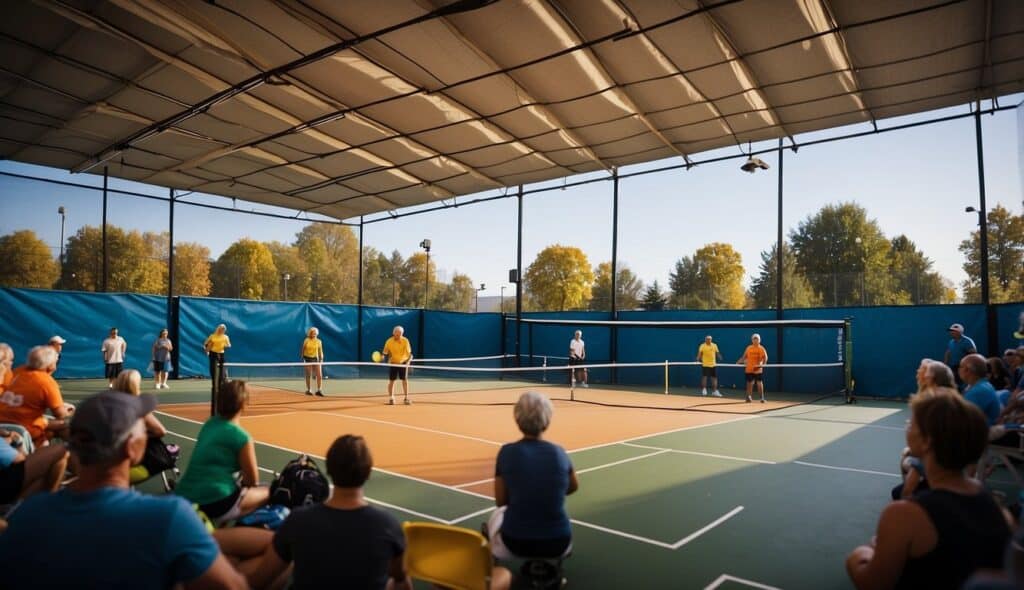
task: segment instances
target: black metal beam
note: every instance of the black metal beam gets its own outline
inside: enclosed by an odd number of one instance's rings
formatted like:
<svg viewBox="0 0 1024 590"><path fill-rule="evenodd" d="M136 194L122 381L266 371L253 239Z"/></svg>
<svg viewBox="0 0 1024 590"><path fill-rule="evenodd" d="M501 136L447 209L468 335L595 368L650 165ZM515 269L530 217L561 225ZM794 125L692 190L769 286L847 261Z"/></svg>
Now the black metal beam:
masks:
<svg viewBox="0 0 1024 590"><path fill-rule="evenodd" d="M516 365L517 367L521 365L521 334L523 285L523 270L522 266L523 240L523 185L519 184L517 194L518 209L517 218L517 263L516 300L516 326L515 343Z"/></svg>
<svg viewBox="0 0 1024 590"><path fill-rule="evenodd" d="M168 265L168 287L167 291L168 305L168 309L170 309L170 301L173 296L174 288L174 218L175 189L171 188L169 191L169 220Z"/></svg>
<svg viewBox="0 0 1024 590"><path fill-rule="evenodd" d="M108 198L108 168L104 166L102 193L102 226L101 231L102 253L102 258L100 288L100 292L107 292L108 288L108 251L107 228Z"/></svg>
<svg viewBox="0 0 1024 590"><path fill-rule="evenodd" d="M777 233L776 248L777 252L776 269L776 319L780 320L784 319L784 292L783 275L784 271L783 252L784 245L783 236L783 212L784 200L783 196L784 178L783 168L784 158L783 138L778 138L778 166L777 175L778 179L777 190ZM783 348L784 338L784 328L780 327L776 331L776 356L780 364L784 362ZM779 369L778 385L779 391L784 391L784 369Z"/></svg>
<svg viewBox="0 0 1024 590"><path fill-rule="evenodd" d="M989 250L987 224L987 212L983 140L980 103L974 112L975 121L979 197L978 226L980 245L981 302L985 310L987 333L987 355L998 355L998 327L994 310L991 305L989 267Z"/></svg>
<svg viewBox="0 0 1024 590"><path fill-rule="evenodd" d="M363 258L364 252L364 230L363 217L360 215L359 232L359 263L358 284L357 307L357 349L356 360L360 362L363 360L362 354L363 348L363 324L362 320L363 312L362 308L364 300L363 295L363 284L364 262Z"/></svg>

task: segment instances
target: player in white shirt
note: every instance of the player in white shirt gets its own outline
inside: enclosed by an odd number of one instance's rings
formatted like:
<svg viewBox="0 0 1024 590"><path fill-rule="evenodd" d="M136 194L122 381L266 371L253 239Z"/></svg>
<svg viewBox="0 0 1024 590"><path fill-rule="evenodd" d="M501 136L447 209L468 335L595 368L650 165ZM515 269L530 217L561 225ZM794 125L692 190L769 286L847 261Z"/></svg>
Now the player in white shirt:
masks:
<svg viewBox="0 0 1024 590"><path fill-rule="evenodd" d="M123 369L124 357L126 350L126 342L122 337L118 335L118 329L114 327L110 330L108 338L103 341L101 348L105 365L105 375L108 379L108 387L112 388L113 384L117 377Z"/></svg>
<svg viewBox="0 0 1024 590"><path fill-rule="evenodd" d="M582 338L582 332L578 329L574 334L574 338L570 341L569 348L569 365L571 366L584 364L585 360L585 344ZM579 382L584 388L588 387L587 380L587 370L583 368L581 369L573 369L571 377L575 382Z"/></svg>

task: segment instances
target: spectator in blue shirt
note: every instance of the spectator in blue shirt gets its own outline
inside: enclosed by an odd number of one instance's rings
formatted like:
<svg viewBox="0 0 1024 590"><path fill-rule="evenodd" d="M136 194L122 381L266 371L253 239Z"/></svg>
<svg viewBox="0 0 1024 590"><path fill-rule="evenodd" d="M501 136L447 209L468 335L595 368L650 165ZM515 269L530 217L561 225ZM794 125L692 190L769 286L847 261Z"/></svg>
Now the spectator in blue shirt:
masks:
<svg viewBox="0 0 1024 590"><path fill-rule="evenodd" d="M246 581L231 565L189 503L176 496L149 497L129 489L129 468L142 459L148 441L143 418L156 408L156 397L147 394L137 397L110 391L91 397L80 405L70 426L70 448L80 467L78 480L69 487L55 494L38 494L29 498L10 516L8 529L0 537L0 569L3 587L11 590L60 588L163 589L181 585L185 588L247 588Z"/></svg>
<svg viewBox="0 0 1024 590"><path fill-rule="evenodd" d="M566 554L571 546L571 526L565 507L565 497L579 489L576 474L566 452L562 447L542 439L542 434L549 426L553 410L550 400L540 393L529 391L520 396L514 409L514 417L523 437L520 441L503 445L497 456L494 486L497 509L489 519L488 530L494 556L508 560L514 557L557 557Z"/></svg>
<svg viewBox="0 0 1024 590"><path fill-rule="evenodd" d="M969 354L962 359L959 368L960 377L967 386L963 397L980 408L985 415L989 426L993 425L999 416L1001 407L996 391L987 378L987 366L986 359L978 354Z"/></svg>
<svg viewBox="0 0 1024 590"><path fill-rule="evenodd" d="M964 384L959 374L958 367L964 356L978 352L976 346L973 340L965 335L963 325L954 322L948 329L951 338L947 346L947 350L944 356L944 363L952 369L959 386Z"/></svg>

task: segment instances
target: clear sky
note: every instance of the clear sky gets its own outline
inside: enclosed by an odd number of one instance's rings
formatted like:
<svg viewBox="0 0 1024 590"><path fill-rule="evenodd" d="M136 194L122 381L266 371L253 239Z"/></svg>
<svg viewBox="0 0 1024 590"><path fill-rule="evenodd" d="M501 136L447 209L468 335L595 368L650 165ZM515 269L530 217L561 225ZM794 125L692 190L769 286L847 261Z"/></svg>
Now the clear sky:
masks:
<svg viewBox="0 0 1024 590"><path fill-rule="evenodd" d="M934 262L935 270L958 284L966 278L957 246L973 230L978 219L963 208L978 204L977 166L973 117L784 152L785 204L783 220L786 233L825 204L854 200L866 208L888 237L906 233ZM773 168L750 175L739 171L740 160L626 179L620 183L619 257L647 283L656 279L665 287L674 262L711 241L729 242L741 253L749 282L760 262L760 252L774 244L776 229L777 155L760 156ZM516 200L512 198L366 225L365 243L387 253L397 248L405 257L417 251L423 237L433 240L432 257L445 277L456 270L487 286L481 295L498 295L516 256ZM612 183L602 182L527 196L524 205L524 269L541 249L555 243L580 247L594 266L611 258ZM101 217L100 192L0 177L0 235L31 228L57 251L60 231L59 205L67 208L67 236L83 225L99 225ZM184 205L176 206L175 240L205 243L215 258L239 237L290 242L305 222L222 212ZM983 117L988 206L1001 204L1017 214L1023 213L1016 110ZM111 195L108 222L130 229L167 231L168 203ZM101 186L102 178L1 161L0 170ZM880 127L968 112L966 106L880 122ZM868 124L796 137L797 143L831 135L871 130ZM110 186L165 196L168 189L112 180ZM623 173L680 163L677 159L621 169ZM186 198L231 206L232 200L192 194ZM739 152L733 148L694 156L698 160ZM238 210L279 210L238 201ZM1020 104L1021 95L1000 99L1002 105ZM561 186L561 180L543 186ZM774 147L773 142L753 148Z"/></svg>

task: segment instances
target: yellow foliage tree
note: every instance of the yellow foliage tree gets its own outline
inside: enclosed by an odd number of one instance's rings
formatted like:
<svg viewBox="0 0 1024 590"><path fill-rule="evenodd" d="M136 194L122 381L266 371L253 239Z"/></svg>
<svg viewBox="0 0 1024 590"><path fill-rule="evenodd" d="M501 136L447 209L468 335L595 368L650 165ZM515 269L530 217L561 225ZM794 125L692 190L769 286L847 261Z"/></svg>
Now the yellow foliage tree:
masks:
<svg viewBox="0 0 1024 590"><path fill-rule="evenodd" d="M0 286L9 287L20 287L48 289L52 287L58 276L59 270L48 246L30 230L22 230L0 237Z"/></svg>
<svg viewBox="0 0 1024 590"><path fill-rule="evenodd" d="M594 281L594 274L585 253L578 248L556 244L548 247L541 251L527 269L525 275L525 286L531 300L537 309L557 311L585 308L592 296L592 285Z"/></svg>

